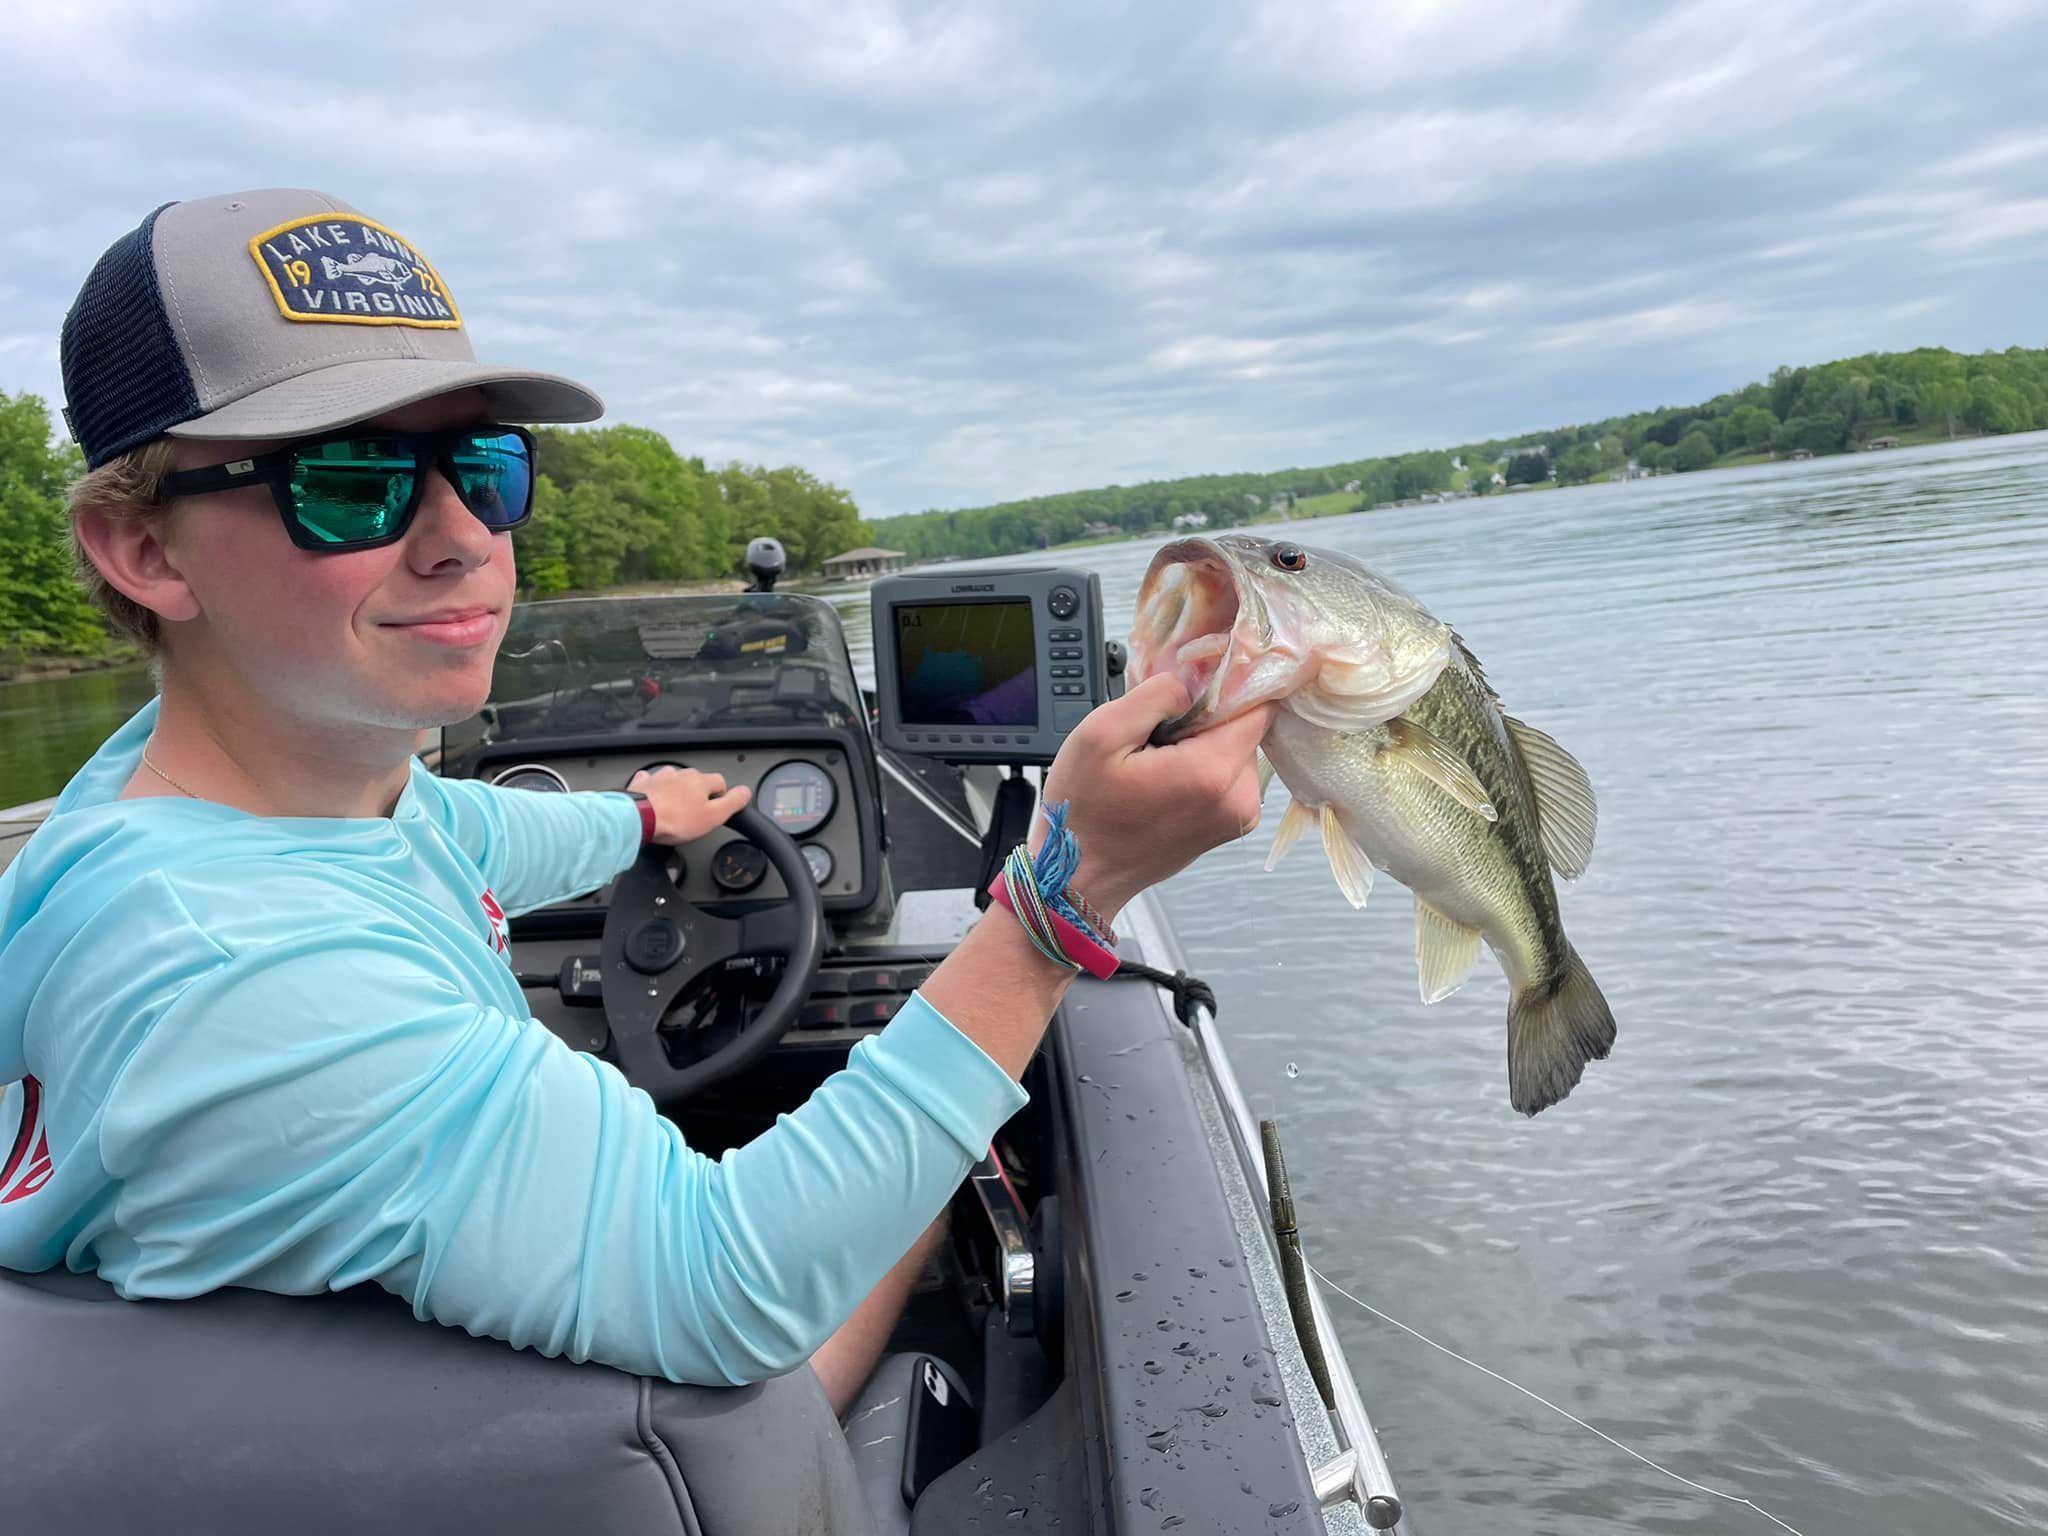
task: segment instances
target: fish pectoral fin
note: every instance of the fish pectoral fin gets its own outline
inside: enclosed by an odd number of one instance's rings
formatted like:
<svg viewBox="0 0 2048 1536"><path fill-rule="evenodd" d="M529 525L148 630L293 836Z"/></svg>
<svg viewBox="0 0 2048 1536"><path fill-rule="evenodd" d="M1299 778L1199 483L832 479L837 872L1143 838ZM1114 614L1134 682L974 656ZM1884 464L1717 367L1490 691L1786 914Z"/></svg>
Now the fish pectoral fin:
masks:
<svg viewBox="0 0 2048 1536"><path fill-rule="evenodd" d="M1374 871L1371 862L1344 828L1334 807L1326 805L1320 809L1322 839L1332 872L1341 891L1354 908L1364 909L1371 889Z"/></svg>
<svg viewBox="0 0 2048 1536"><path fill-rule="evenodd" d="M1255 761L1259 792L1262 802L1275 773L1275 768L1262 749L1255 749Z"/></svg>
<svg viewBox="0 0 2048 1536"><path fill-rule="evenodd" d="M1481 931L1458 923L1417 895L1415 902L1416 926L1416 957L1421 1001L1430 1005L1454 993L1468 978L1479 956Z"/></svg>
<svg viewBox="0 0 2048 1536"><path fill-rule="evenodd" d="M1416 769L1468 810L1490 822L1498 820L1498 814L1485 789L1471 769L1450 747L1426 729L1405 718L1397 718L1387 724L1389 743L1380 750Z"/></svg>
<svg viewBox="0 0 2048 1536"><path fill-rule="evenodd" d="M1275 868L1280 860L1315 820L1315 813L1296 800L1290 799L1265 862L1265 869L1269 872Z"/></svg>
<svg viewBox="0 0 2048 1536"><path fill-rule="evenodd" d="M1586 869L1592 855L1598 810L1591 784L1582 766L1555 739L1515 718L1503 716L1504 723L1526 766L1537 804L1540 836L1548 860L1559 875L1574 880Z"/></svg>

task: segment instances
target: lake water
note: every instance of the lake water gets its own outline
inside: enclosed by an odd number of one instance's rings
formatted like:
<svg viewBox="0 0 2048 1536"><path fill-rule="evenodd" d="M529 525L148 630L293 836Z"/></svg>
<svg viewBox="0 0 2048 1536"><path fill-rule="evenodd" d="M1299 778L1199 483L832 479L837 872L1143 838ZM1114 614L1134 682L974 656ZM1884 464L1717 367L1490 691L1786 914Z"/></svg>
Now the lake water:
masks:
<svg viewBox="0 0 2048 1536"><path fill-rule="evenodd" d="M2048 497L2048 439L2038 436L1324 519L1295 536L1365 557L1459 628L1513 712L1552 733L1583 761L1600 797L1600 834L1588 876L1562 893L1567 929L1617 1014L1620 1043L1563 1105L1526 1122L1505 1101L1505 985L1489 958L1458 995L1427 1009L1416 1000L1409 896L1384 876L1364 914L1345 905L1309 840L1271 875L1260 868L1285 789L1275 784L1260 834L1206 858L1165 892L1196 969L1218 987L1222 1024L1254 1110L1281 1120L1310 1259L1374 1305L1525 1384L1693 1479L1750 1496L1811 1536L2048 1530ZM1344 1344L1423 1535L1772 1531L1760 1516L1674 1485L1578 1429L1332 1297ZM0 688L0 804L50 793L134 699L134 683L101 677ZM1101 571L1114 629L1125 627L1150 547L1120 544L1061 556ZM849 627L865 648L865 600L850 598Z"/></svg>

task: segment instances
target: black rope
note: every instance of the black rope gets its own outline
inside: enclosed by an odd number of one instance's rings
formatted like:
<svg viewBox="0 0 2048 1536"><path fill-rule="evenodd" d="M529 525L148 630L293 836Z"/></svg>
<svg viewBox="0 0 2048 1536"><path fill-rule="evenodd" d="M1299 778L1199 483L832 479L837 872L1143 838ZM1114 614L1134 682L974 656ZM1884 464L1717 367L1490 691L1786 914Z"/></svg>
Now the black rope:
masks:
<svg viewBox="0 0 2048 1536"><path fill-rule="evenodd" d="M1174 1013L1185 1026L1192 1027L1196 1008L1206 1009L1213 1017L1219 1012L1216 995L1210 984L1183 971L1170 972L1126 960L1120 963L1112 978L1151 982L1172 995Z"/></svg>

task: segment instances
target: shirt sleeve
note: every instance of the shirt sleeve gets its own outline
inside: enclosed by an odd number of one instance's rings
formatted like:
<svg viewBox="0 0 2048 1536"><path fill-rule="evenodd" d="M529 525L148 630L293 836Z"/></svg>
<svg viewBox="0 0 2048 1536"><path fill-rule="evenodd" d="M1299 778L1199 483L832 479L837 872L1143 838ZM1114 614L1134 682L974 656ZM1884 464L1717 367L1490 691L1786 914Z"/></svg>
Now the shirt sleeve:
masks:
<svg viewBox="0 0 2048 1536"><path fill-rule="evenodd" d="M243 955L186 991L137 1049L110 1090L99 1132L119 1241L104 1245L102 1271L127 1296L182 1297L234 1284L303 1295L371 1280L410 1300L417 1315L555 1355L698 1384L750 1383L795 1368L831 1334L942 1208L1000 1125L1026 1101L1017 1083L921 998L914 998L882 1034L856 1046L847 1067L751 1143L716 1160L698 1154L613 1067L567 1048L540 1024L468 1002L424 962L400 963L388 949L335 954L308 945Z"/></svg>
<svg viewBox="0 0 2048 1536"><path fill-rule="evenodd" d="M478 865L505 911L514 916L598 889L632 863L642 844L638 806L623 793L575 792L564 794L498 788L478 780L434 780L444 795L450 833Z"/></svg>

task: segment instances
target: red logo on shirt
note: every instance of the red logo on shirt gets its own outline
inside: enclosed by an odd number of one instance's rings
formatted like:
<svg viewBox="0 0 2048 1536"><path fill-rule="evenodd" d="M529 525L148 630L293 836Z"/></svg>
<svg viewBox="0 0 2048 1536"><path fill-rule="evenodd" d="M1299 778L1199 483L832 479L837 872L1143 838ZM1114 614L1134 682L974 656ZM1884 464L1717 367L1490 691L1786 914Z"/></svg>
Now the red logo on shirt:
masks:
<svg viewBox="0 0 2048 1536"><path fill-rule="evenodd" d="M497 952L504 953L509 949L506 914L492 891L486 888L479 898L491 928Z"/></svg>
<svg viewBox="0 0 2048 1536"><path fill-rule="evenodd" d="M34 1076L22 1079L25 1096L22 1117L13 1145L0 1174L0 1206L31 1195L50 1181L54 1171L46 1130L40 1123L41 1085Z"/></svg>

